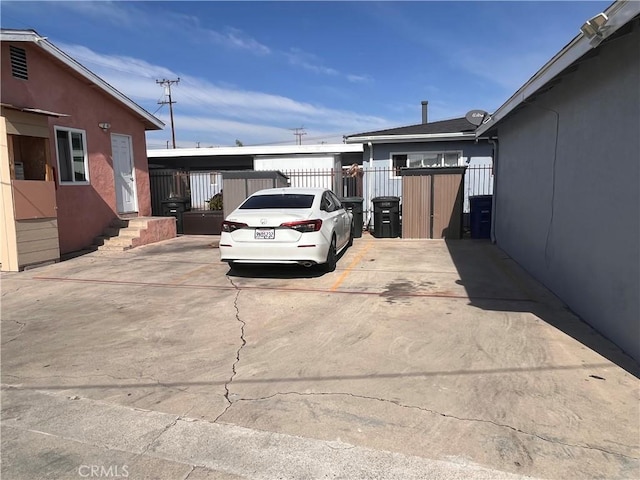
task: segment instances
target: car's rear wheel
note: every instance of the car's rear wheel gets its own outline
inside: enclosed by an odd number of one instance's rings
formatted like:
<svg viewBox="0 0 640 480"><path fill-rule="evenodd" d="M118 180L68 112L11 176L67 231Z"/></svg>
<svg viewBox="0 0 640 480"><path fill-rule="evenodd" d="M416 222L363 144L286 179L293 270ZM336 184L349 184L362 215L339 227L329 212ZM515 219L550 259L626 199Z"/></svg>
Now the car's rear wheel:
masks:
<svg viewBox="0 0 640 480"><path fill-rule="evenodd" d="M324 265L324 271L329 272L333 272L336 268L337 261L336 242L336 238L334 234L328 251L326 263Z"/></svg>

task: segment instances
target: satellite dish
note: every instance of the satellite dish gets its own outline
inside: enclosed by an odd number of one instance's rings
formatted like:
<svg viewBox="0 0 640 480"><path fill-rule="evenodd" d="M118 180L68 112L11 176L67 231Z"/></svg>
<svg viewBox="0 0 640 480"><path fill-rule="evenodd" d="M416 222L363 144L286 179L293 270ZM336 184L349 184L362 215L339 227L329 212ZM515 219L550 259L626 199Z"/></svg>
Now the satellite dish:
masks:
<svg viewBox="0 0 640 480"><path fill-rule="evenodd" d="M475 126L479 126L488 115L488 112L481 110L470 110L465 116L466 120Z"/></svg>

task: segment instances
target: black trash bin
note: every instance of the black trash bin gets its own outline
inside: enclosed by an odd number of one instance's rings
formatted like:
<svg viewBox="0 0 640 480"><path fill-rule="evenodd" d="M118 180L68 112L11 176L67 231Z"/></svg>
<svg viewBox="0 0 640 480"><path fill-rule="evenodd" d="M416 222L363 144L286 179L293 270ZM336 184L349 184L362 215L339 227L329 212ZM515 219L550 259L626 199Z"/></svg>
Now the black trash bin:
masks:
<svg viewBox="0 0 640 480"><path fill-rule="evenodd" d="M471 238L478 239L485 239L490 238L491 228L492 195L483 195L479 196L469 196L470 216L470 228Z"/></svg>
<svg viewBox="0 0 640 480"><path fill-rule="evenodd" d="M373 235L378 238L393 238L401 236L400 221L400 197L376 197L372 199L373 207L374 226Z"/></svg>
<svg viewBox="0 0 640 480"><path fill-rule="evenodd" d="M363 223L363 197L344 197L346 198L341 198L341 202L344 206L346 210L351 211L353 216L353 237L358 238L362 237Z"/></svg>
<svg viewBox="0 0 640 480"><path fill-rule="evenodd" d="M181 197L176 197L172 198L169 198L162 201L162 216L172 216L176 217L176 232L182 234L184 230L183 227L183 213L190 210L190 199Z"/></svg>

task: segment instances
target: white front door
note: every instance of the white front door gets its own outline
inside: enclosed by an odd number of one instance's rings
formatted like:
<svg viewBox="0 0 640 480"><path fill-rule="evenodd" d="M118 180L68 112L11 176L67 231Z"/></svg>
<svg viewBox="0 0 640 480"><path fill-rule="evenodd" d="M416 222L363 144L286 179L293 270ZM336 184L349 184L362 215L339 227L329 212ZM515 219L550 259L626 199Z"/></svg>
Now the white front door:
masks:
<svg viewBox="0 0 640 480"><path fill-rule="evenodd" d="M125 135L111 134L113 168L114 170L117 213L128 213L137 211L136 194L133 167L133 160L131 144L131 137Z"/></svg>

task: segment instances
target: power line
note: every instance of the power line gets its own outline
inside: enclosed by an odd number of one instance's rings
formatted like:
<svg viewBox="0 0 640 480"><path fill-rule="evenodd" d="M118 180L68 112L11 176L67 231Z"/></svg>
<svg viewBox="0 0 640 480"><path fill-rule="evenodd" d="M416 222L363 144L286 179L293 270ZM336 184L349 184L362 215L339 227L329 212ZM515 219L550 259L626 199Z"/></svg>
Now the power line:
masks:
<svg viewBox="0 0 640 480"><path fill-rule="evenodd" d="M296 138L296 143L297 145L301 145L301 140L303 135L306 135L306 132L304 130L304 126L301 127L289 129L294 131L294 135Z"/></svg>
<svg viewBox="0 0 640 480"><path fill-rule="evenodd" d="M164 79L160 80L156 80L157 84L164 86L165 90L165 94L168 98L168 101L157 101L161 106L167 104L169 105L170 113L171 128L172 138L172 145L174 150L176 147L175 134L174 123L173 110L172 105L177 102L172 100L171 89L171 84L178 84L180 81L180 77L175 80L170 80Z"/></svg>

